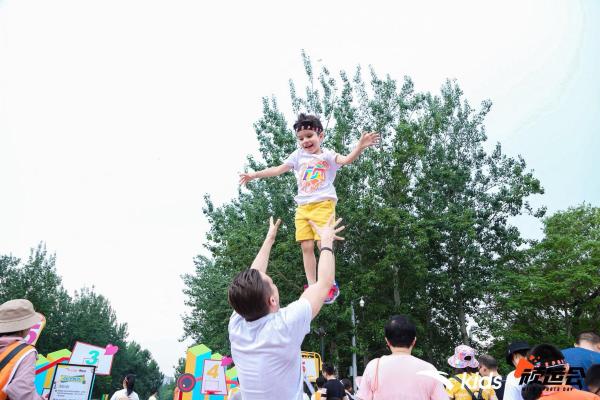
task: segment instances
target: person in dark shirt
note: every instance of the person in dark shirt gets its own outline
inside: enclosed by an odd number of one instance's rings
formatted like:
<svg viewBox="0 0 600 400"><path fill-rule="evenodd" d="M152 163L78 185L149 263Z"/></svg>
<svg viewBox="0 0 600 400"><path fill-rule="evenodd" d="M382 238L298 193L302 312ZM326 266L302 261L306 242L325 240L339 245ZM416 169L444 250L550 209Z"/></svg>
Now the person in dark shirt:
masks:
<svg viewBox="0 0 600 400"><path fill-rule="evenodd" d="M323 374L326 380L324 387L325 392L322 398L329 400L347 400L347 396L345 394L345 389L342 383L336 378L335 374L335 370L332 365L328 364L323 364Z"/></svg>

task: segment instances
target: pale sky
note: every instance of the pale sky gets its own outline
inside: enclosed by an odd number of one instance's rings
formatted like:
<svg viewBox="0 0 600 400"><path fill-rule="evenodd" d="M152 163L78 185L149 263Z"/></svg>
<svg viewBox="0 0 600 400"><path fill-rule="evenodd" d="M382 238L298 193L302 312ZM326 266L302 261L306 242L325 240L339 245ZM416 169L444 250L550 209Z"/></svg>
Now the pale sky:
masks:
<svg viewBox="0 0 600 400"><path fill-rule="evenodd" d="M500 141L508 155L523 155L547 191L533 202L547 205L551 212L585 202L600 206L599 153L600 145L600 2L592 0L570 1L435 1L223 2L132 0L0 0L0 181L2 189L0 212L0 253L25 257L42 240L57 257L57 269L69 291L92 285L110 300L120 321L129 323L130 338L150 350L167 376L189 343L180 343L184 305L181 274L193 272L193 257L201 252L208 225L201 212L205 192L220 205L237 195L237 173L243 169L246 155L258 148L252 125L261 116L261 96L277 95L290 122L294 118L288 105L288 79L304 87L301 49L333 71L371 65L380 73L399 79L411 75L418 90L438 91L446 78L456 78L473 105L488 97L495 104L485 123L491 144ZM540 237L540 224L522 217L516 222L527 237Z"/></svg>

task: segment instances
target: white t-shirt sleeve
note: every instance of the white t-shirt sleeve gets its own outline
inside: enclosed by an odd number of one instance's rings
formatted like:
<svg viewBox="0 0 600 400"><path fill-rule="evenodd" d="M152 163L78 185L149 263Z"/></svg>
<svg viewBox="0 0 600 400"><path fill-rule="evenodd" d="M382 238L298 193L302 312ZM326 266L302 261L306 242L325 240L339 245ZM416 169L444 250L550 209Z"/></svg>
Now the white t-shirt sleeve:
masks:
<svg viewBox="0 0 600 400"><path fill-rule="evenodd" d="M294 170L298 169L299 150L297 149L292 153L288 156L284 162L285 165L291 166Z"/></svg>
<svg viewBox="0 0 600 400"><path fill-rule="evenodd" d="M337 171L341 166L341 165L337 163L336 159L337 159L338 154L334 151L328 149L324 151L324 157L328 164L329 164L332 171Z"/></svg>
<svg viewBox="0 0 600 400"><path fill-rule="evenodd" d="M289 331L290 336L296 344L300 345L304 339L304 338L310 331L310 325L312 313L309 301L301 297L300 299L290 304L282 310L282 317Z"/></svg>

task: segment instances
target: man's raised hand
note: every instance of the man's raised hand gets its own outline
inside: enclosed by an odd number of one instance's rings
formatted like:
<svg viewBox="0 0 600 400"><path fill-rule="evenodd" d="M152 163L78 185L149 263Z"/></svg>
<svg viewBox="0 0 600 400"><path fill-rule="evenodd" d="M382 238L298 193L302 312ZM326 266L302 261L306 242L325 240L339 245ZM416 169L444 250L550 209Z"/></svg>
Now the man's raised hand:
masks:
<svg viewBox="0 0 600 400"><path fill-rule="evenodd" d="M322 226L317 226L313 221L309 221L310 224L319 236L321 239L321 245L326 247L332 245L334 240L344 240L344 238L337 236L337 233L345 229L345 226L338 226L341 222L343 218L340 218L334 222L334 216L332 215L326 224Z"/></svg>
<svg viewBox="0 0 600 400"><path fill-rule="evenodd" d="M251 268L257 269L265 274L267 270L269 257L271 249L275 241L278 229L281 223L281 218L274 222L272 215L269 220L269 228L266 236L262 246L254 260L251 266Z"/></svg>
<svg viewBox="0 0 600 400"><path fill-rule="evenodd" d="M278 229L281 223L281 219L278 218L276 222L274 222L274 220L272 216L271 215L269 222L269 229L267 233L266 240L272 240L274 241L276 237Z"/></svg>

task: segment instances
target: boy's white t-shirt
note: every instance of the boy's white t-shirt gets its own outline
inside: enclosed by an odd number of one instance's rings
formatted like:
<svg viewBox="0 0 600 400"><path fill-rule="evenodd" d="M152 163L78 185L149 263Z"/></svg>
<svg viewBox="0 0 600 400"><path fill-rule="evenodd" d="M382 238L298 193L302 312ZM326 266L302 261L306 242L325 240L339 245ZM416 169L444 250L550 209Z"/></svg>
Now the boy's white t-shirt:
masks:
<svg viewBox="0 0 600 400"><path fill-rule="evenodd" d="M337 203L337 197L335 188L333 184L337 170L341 167L336 161L337 153L324 148L320 154L312 154L307 152L303 149L296 149L283 163L292 167L297 179L298 192L295 198L296 203L300 205L327 200L332 200Z"/></svg>
<svg viewBox="0 0 600 400"><path fill-rule="evenodd" d="M237 370L240 387L244 400L284 399L289 400L302 400L303 386L303 381L301 373L301 345L304 339L305 335L309 333L312 313L310 303L305 299L301 298L275 313L271 313L255 321L248 322L235 311L230 318L228 329L232 355Z"/></svg>

